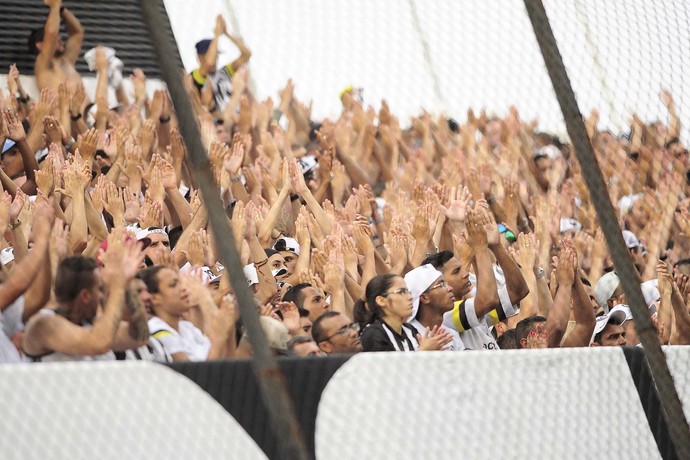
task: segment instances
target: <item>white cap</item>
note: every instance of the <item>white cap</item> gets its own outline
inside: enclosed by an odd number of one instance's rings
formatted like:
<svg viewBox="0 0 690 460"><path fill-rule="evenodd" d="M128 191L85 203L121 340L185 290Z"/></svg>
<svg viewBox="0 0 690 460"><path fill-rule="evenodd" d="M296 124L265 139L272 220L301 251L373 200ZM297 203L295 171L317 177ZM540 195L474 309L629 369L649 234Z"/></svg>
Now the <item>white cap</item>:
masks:
<svg viewBox="0 0 690 460"><path fill-rule="evenodd" d="M273 245L273 249L277 251L290 251L298 255L300 254L300 248L299 244L296 239L290 237L282 236L277 239L275 244Z"/></svg>
<svg viewBox="0 0 690 460"><path fill-rule="evenodd" d="M14 261L13 247L7 247L1 250L0 253L0 263L4 266L5 266L11 262Z"/></svg>
<svg viewBox="0 0 690 460"><path fill-rule="evenodd" d="M627 315L623 308L616 308L619 306L612 308L609 313L604 315L597 318L594 330L592 336L590 340L590 346L594 341L595 336L604 330L609 323L609 322L613 322L615 324L622 324L627 320Z"/></svg>
<svg viewBox="0 0 690 460"><path fill-rule="evenodd" d="M315 170L318 165L317 161L314 155L304 155L298 159L298 163L300 166L302 174L304 175Z"/></svg>
<svg viewBox="0 0 690 460"><path fill-rule="evenodd" d="M415 318L419 309L419 297L443 274L430 264L426 264L412 270L405 275L404 280L413 297L413 311L408 321L409 321Z"/></svg>
<svg viewBox="0 0 690 460"><path fill-rule="evenodd" d="M660 299L660 293L658 289L658 279L653 279L644 282L640 285L645 302L647 306L655 312L656 308L653 303Z"/></svg>
<svg viewBox="0 0 690 460"><path fill-rule="evenodd" d="M620 210L621 215L627 214L632 206L643 194L632 194L630 195L626 195L619 199L618 203L618 207Z"/></svg>
<svg viewBox="0 0 690 460"><path fill-rule="evenodd" d="M258 273L253 263L247 265L243 267L243 272L249 286L259 283Z"/></svg>
<svg viewBox="0 0 690 460"><path fill-rule="evenodd" d="M553 160L558 159L556 158L562 157L562 152L555 146L550 144L543 147L539 149L534 153L533 158L535 160L542 157L547 157Z"/></svg>
<svg viewBox="0 0 690 460"><path fill-rule="evenodd" d="M150 227L143 229L140 230L136 233L136 237L137 241L141 241L149 237L150 235L155 234L166 234L167 236L167 233L164 229L156 227Z"/></svg>
<svg viewBox="0 0 690 460"><path fill-rule="evenodd" d="M613 294L620 284L620 280L616 273L612 271L603 275L596 283L594 291L594 295L597 302L607 313L608 311L608 300Z"/></svg>
<svg viewBox="0 0 690 460"><path fill-rule="evenodd" d="M582 228L582 224L575 219L569 218L560 218L560 233L571 231L580 231Z"/></svg>
<svg viewBox="0 0 690 460"><path fill-rule="evenodd" d="M642 246L639 240L634 233L628 230L623 230L622 234L625 241L625 243L628 249L636 248L637 247Z"/></svg>

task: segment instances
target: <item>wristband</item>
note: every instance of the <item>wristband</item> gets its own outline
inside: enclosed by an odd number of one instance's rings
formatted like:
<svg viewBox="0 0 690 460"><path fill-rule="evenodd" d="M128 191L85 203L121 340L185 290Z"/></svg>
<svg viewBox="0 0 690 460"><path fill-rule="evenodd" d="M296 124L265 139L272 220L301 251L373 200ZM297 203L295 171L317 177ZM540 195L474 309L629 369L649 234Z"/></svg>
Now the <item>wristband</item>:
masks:
<svg viewBox="0 0 690 460"><path fill-rule="evenodd" d="M230 180L231 182L236 183L241 181L241 175L239 175L237 176L231 177Z"/></svg>
<svg viewBox="0 0 690 460"><path fill-rule="evenodd" d="M535 271L535 275L537 280L541 279L545 276L545 272L543 268L540 267L539 269Z"/></svg>
<svg viewBox="0 0 690 460"><path fill-rule="evenodd" d="M170 122L171 118L172 117L169 116L165 117L159 117L159 121L162 125L163 124Z"/></svg>
<svg viewBox="0 0 690 460"><path fill-rule="evenodd" d="M72 121L77 121L82 118L82 114L81 113L77 113L77 115L71 115L70 113L70 117Z"/></svg>
<svg viewBox="0 0 690 460"><path fill-rule="evenodd" d="M65 147L68 151L75 143L75 140L73 138L69 138L71 139L66 143L65 142Z"/></svg>

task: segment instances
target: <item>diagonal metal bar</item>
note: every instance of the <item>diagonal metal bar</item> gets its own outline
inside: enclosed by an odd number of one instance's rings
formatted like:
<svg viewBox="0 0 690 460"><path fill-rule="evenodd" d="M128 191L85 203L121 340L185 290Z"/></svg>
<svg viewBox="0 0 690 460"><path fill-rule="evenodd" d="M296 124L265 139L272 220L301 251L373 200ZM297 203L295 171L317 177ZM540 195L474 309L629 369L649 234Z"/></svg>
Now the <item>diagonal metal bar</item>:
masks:
<svg viewBox="0 0 690 460"><path fill-rule="evenodd" d="M679 458L690 459L690 429L684 415L681 404L655 329L652 324L640 287L639 276L630 257L600 170L561 55L543 4L541 0L525 0L525 5L567 127L568 134L571 140L597 213L599 223L602 228L629 305L633 313L636 329L644 350L645 361L657 389L673 445Z"/></svg>
<svg viewBox="0 0 690 460"><path fill-rule="evenodd" d="M178 48L174 42L168 17L162 0L139 0L140 5L150 37L156 51L162 74L171 96L179 120L181 132L188 147L193 173L196 177L208 211L210 224L216 241L220 259L228 272L248 334L254 356L252 362L269 415L275 437L278 441L279 449L287 459L307 459L308 455L302 434L294 413L294 407L285 387L284 378L270 350L259 320L259 316L240 266L240 261L220 198L220 194L201 140L193 109L184 89L182 80L183 70Z"/></svg>

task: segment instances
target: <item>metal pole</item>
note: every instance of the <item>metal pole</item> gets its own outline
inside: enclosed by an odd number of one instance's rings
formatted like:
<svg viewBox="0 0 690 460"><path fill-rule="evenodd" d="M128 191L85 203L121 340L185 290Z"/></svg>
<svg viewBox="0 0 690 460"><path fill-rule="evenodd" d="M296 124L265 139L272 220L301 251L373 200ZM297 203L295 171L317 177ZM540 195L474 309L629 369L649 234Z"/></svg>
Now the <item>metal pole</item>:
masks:
<svg viewBox="0 0 690 460"><path fill-rule="evenodd" d="M624 291L633 315L636 329L644 350L645 361L658 391L662 409L678 458L690 459L690 429L684 415L680 401L658 339L658 334L653 326L641 291L639 276L630 257L600 170L580 111L548 18L541 0L525 0L525 4L564 118L565 123L587 185Z"/></svg>
<svg viewBox="0 0 690 460"><path fill-rule="evenodd" d="M242 271L239 257L209 162L202 145L199 130L193 109L184 89L182 81L183 69L178 49L174 41L168 17L162 0L138 0L154 47L157 52L159 64L179 120L181 133L187 145L193 173L196 177L208 211L209 220L217 246L220 258L228 273L236 296L243 321L247 329L254 357L252 363L257 379L281 453L288 459L307 459L308 455L302 434L294 414L294 408L284 385L284 378L269 348L259 320L259 316Z"/></svg>

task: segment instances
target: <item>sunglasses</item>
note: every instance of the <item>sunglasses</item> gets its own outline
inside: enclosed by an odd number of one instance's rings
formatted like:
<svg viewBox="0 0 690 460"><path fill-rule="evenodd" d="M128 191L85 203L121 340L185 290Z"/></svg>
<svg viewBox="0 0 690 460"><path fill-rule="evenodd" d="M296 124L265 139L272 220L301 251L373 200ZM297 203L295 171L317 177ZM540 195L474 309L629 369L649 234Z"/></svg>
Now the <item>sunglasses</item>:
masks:
<svg viewBox="0 0 690 460"><path fill-rule="evenodd" d="M516 234L509 229L504 225L499 223L498 226L499 233L503 235L509 243L513 243L517 241L517 237Z"/></svg>

